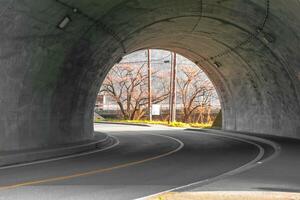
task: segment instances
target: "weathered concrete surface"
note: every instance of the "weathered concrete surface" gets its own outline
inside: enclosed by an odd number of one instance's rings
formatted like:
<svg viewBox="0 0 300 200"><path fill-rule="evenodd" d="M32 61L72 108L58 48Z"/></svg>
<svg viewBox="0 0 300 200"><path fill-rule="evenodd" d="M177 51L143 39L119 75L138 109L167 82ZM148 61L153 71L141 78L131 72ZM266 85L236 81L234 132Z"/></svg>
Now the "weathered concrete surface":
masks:
<svg viewBox="0 0 300 200"><path fill-rule="evenodd" d="M300 93L300 17L299 12L300 4L299 0L246 0L69 0L0 0L0 7L0 138L0 150L15 150L42 147L85 140L93 137L93 107L96 94L107 72L123 55L142 48L160 48L174 50L193 60L206 71L218 90L223 106L223 129L281 135L300 138L300 107L299 103ZM73 20L62 30L57 27L58 23L67 15Z"/></svg>
<svg viewBox="0 0 300 200"><path fill-rule="evenodd" d="M112 147L118 142L114 138L110 137L105 134L101 133L97 133L93 139L70 144L54 145L50 148L43 148L24 150L0 152L0 169L4 169L8 167L8 168L14 166L14 167L19 166L25 163L29 164L45 162L49 162L51 160L62 160L68 158L73 158L94 153L103 151Z"/></svg>

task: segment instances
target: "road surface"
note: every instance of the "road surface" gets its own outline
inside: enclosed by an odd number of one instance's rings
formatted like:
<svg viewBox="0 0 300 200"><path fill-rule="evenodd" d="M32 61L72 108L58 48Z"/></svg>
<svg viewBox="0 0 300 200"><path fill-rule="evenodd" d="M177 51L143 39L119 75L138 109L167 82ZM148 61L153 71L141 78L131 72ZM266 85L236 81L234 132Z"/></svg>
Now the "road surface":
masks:
<svg viewBox="0 0 300 200"><path fill-rule="evenodd" d="M179 190L200 190L205 187L209 191L209 185L214 185L210 188L222 190L223 186L213 184L254 170L264 165L263 161L271 157L277 152L272 150L265 143L246 138L237 138L233 136L228 136L187 130L162 127L146 127L105 124L96 124L95 131L105 132L114 137L115 141L111 147L103 151L75 158L17 167L0 170L0 199L6 200L27 199L68 199L72 200L83 199L107 199L111 200L118 199L122 200L139 198L175 188ZM230 184L226 183L229 190L236 189L240 186L235 184L234 180L230 180ZM252 184L242 182L242 177L238 183L246 187ZM294 186L298 190L299 179L294 178L296 182ZM254 179L255 174L261 174L257 172L251 175ZM272 160L265 163L270 164ZM278 156L274 160L278 159Z"/></svg>

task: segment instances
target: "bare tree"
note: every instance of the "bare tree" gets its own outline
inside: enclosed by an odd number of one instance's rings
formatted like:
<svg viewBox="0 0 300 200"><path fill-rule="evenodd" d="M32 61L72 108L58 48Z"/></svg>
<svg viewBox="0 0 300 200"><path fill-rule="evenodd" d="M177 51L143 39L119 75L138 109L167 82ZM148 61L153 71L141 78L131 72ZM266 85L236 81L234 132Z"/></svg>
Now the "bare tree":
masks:
<svg viewBox="0 0 300 200"><path fill-rule="evenodd" d="M192 122L191 116L194 114L199 112L198 119L192 121L197 121L204 122L204 111L210 112L210 106L213 94L214 88L212 84L203 73L205 73L198 68L193 66L179 66L177 79L178 93L179 98L183 106L183 122Z"/></svg>
<svg viewBox="0 0 300 200"><path fill-rule="evenodd" d="M113 68L109 73L106 78L100 90L100 92L111 97L115 101L119 107L123 118L132 120L135 119L139 119L146 113L147 109L148 100L147 87L147 69L145 64L140 65L126 64L116 64ZM167 81L165 79L164 74L162 74L157 71L152 71L152 78L154 85L152 92L152 102L155 104L163 101L168 98L169 93L167 85Z"/></svg>

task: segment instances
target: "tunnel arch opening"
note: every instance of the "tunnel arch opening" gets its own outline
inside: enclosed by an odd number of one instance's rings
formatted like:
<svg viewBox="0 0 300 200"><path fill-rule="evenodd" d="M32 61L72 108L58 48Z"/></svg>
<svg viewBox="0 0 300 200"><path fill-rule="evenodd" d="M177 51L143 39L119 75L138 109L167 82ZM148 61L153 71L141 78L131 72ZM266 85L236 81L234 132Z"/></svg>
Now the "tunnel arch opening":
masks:
<svg viewBox="0 0 300 200"><path fill-rule="evenodd" d="M151 102L159 113L150 116L157 122L166 122L171 120L170 114L172 109L171 104L175 105L174 106L176 122L182 122L200 126L209 126L214 125L217 129L222 127L221 103L216 89L206 73L197 64L180 54L163 49L146 49L144 50L138 50L123 57L121 61L115 64L104 79L101 87L97 96L95 107L94 120L98 121L105 118L120 120L145 120L149 119L149 97L148 92L151 90ZM172 100L171 95L174 82L175 84L175 102L171 103ZM174 66L176 69L175 82L172 81L173 71ZM149 73L151 74L151 80L148 79ZM149 80L152 88L149 90ZM218 121L214 120L218 117Z"/></svg>

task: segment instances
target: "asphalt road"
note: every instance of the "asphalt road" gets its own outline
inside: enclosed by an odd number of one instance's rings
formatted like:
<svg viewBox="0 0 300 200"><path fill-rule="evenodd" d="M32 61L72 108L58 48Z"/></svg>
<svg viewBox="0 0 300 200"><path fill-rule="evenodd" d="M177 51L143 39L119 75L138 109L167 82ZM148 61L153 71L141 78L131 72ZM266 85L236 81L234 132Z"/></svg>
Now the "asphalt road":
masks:
<svg viewBox="0 0 300 200"><path fill-rule="evenodd" d="M196 182L198 188L204 183L217 182L242 171L259 164L259 160L264 159L274 153L266 148L262 143L246 139L237 139L233 137L209 134L193 131L160 127L144 127L100 124L95 126L95 130L105 132L114 137L116 141L112 148L97 153L69 159L0 170L0 199L6 200L27 199L57 199L92 199L111 200L118 199L123 200L140 198L153 194L187 185Z"/></svg>

